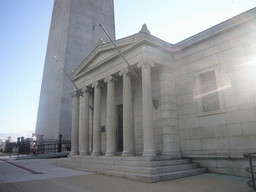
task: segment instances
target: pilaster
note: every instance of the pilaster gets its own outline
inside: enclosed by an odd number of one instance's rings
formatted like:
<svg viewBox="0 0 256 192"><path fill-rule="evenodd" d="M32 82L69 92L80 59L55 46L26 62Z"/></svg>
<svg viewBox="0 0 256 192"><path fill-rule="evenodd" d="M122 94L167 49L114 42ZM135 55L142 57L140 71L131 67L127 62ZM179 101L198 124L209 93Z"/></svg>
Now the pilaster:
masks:
<svg viewBox="0 0 256 192"><path fill-rule="evenodd" d="M177 126L173 126L173 124L177 124L177 119L173 118L173 113L178 112L176 111L172 111L172 105L176 105L176 103L171 102L171 97L175 97L175 90L172 85L173 83L174 85L174 78L172 69L170 69L166 66L162 66L159 76L160 82L161 107L162 124L163 138L163 148L162 155L167 155L180 154L180 151L179 136L177 133ZM169 123L171 122L176 122L174 123ZM173 107L176 108L178 107Z"/></svg>

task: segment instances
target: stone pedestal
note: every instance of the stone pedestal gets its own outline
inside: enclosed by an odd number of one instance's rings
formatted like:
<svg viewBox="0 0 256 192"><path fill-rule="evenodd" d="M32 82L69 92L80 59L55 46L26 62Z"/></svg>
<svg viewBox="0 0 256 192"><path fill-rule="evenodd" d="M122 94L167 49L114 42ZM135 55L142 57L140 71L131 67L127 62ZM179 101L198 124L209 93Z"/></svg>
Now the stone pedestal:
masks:
<svg viewBox="0 0 256 192"><path fill-rule="evenodd" d="M37 135L37 144L43 144L44 142L44 134L40 133L41 134Z"/></svg>
<svg viewBox="0 0 256 192"><path fill-rule="evenodd" d="M44 134L41 133L37 135L37 155L44 154L44 148L45 148L43 144L44 144Z"/></svg>

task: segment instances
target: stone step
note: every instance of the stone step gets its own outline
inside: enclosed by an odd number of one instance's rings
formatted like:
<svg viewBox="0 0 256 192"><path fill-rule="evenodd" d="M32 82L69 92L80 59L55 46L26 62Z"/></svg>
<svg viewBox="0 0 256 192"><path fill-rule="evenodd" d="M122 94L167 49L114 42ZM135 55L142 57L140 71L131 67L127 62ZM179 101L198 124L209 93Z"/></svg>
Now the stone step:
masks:
<svg viewBox="0 0 256 192"><path fill-rule="evenodd" d="M195 168L197 169L192 169L180 171L165 173L153 175L139 174L123 172L105 171L101 171L101 174L104 174L119 177L133 180L150 183L154 183L156 182L169 180L181 178L199 174L202 174L207 172L207 169L205 168Z"/></svg>
<svg viewBox="0 0 256 192"><path fill-rule="evenodd" d="M149 167L142 167L124 166L119 166L117 165L111 166L111 171L120 172L138 173L139 174L149 174L153 175L155 174L171 172L184 170L189 169L193 169L198 168L198 164L196 163L188 163L190 164L175 165L169 166L153 167L147 168Z"/></svg>
<svg viewBox="0 0 256 192"><path fill-rule="evenodd" d="M155 156L146 157L146 156L112 156L107 156L103 155L99 156L95 156L87 155L89 156L73 155L69 155L70 158L86 159L103 160L116 160L133 161L163 161L168 160L181 159L181 155L179 154L173 154L173 155Z"/></svg>
<svg viewBox="0 0 256 192"><path fill-rule="evenodd" d="M109 158L110 159L104 158L105 159L99 158L91 158L80 156L82 157L72 157L74 156L67 158L67 161L71 161L91 163L105 164L109 164L114 165L112 164L119 165L127 166L142 167L149 167L168 166L181 164L185 164L190 162L190 160L188 159L180 159L157 161L142 161L132 160L134 161L123 160L116 158L113 159Z"/></svg>
<svg viewBox="0 0 256 192"><path fill-rule="evenodd" d="M146 182L155 182L173 179L184 177L192 175L199 174L203 173L207 171L205 168L198 168L198 163L189 163L190 161L186 159L181 159L157 161L136 161L138 160L129 161L114 157L115 158L96 158L74 157L70 157L68 158L63 158L56 160L54 164L65 167L91 172L110 175L129 179Z"/></svg>
<svg viewBox="0 0 256 192"><path fill-rule="evenodd" d="M198 163L188 163L184 164L167 166L149 167L140 167L130 166L124 165L126 166L121 165L109 164L95 162L91 163L79 161L71 161L68 159L64 159L66 160L56 161L57 166L58 165L63 166L67 165L76 169L84 170L88 171L97 170L102 170L118 172L125 172L143 174L157 174L162 173L171 172L189 169L193 169L198 167Z"/></svg>
<svg viewBox="0 0 256 192"><path fill-rule="evenodd" d="M115 164L118 165L130 166L143 167L152 167L167 166L183 164L190 163L190 160L188 159L176 159L178 160L158 161L152 161L148 162L140 161L116 161Z"/></svg>

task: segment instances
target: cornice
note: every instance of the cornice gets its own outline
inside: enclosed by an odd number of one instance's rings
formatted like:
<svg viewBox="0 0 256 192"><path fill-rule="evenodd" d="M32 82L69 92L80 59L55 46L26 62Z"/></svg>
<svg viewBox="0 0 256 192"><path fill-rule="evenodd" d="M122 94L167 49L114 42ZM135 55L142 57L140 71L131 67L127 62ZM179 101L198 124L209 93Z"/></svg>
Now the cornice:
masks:
<svg viewBox="0 0 256 192"><path fill-rule="evenodd" d="M213 36L215 36L229 30L232 30L233 28L246 23L253 19L255 19L256 15L256 8L254 8L252 9L247 11L229 19L218 24L210 28L205 30L186 39L182 41L175 44L174 43L174 47L178 50L183 49L197 43L202 41Z"/></svg>

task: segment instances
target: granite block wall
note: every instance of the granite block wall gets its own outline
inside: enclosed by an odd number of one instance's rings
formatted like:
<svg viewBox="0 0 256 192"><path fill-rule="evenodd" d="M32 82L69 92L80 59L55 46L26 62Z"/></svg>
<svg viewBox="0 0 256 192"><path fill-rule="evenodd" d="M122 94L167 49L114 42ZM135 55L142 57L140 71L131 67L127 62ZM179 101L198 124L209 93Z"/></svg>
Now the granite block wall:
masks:
<svg viewBox="0 0 256 192"><path fill-rule="evenodd" d="M176 71L177 76L176 83L176 88L178 111L180 142L181 149L183 156L212 155L238 155L242 156L243 153L251 152L255 152L256 126L256 108L255 104L256 94L255 84L256 80L255 53L256 49L255 44L254 33L251 25L247 23L234 27L224 32L205 39L195 45L185 48L179 53L175 55L176 63L177 66ZM198 103L202 102L198 80L199 75L211 70L215 70L218 97L220 106L219 110L204 112L201 105ZM209 171L244 176L249 176L244 172L245 164L248 165L248 160L222 160L218 159L214 161L203 159L194 161L201 163L200 166L209 167Z"/></svg>

